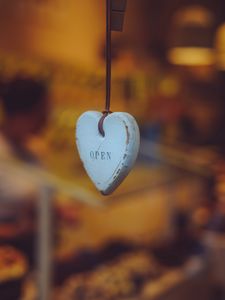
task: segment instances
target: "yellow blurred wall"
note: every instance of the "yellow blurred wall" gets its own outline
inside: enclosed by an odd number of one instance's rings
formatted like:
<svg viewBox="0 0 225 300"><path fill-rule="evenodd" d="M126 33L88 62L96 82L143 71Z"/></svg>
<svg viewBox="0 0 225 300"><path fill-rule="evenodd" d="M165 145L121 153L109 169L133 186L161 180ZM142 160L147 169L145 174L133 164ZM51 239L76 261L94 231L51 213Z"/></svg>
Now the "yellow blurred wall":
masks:
<svg viewBox="0 0 225 300"><path fill-rule="evenodd" d="M105 8L105 1L95 0L76 1L68 0L52 0L40 1L32 0L28 1L22 0L2 0L0 3L0 48L9 51L15 51L27 55L35 55L51 61L60 62L85 66L93 66L98 63L97 58L101 44L104 40L105 24L104 16Z"/></svg>

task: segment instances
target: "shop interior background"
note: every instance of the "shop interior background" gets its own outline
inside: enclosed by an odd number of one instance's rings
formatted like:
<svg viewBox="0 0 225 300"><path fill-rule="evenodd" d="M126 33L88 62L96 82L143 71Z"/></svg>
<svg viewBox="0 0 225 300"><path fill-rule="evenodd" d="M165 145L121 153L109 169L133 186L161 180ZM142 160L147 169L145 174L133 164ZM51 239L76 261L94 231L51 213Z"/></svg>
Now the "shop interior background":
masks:
<svg viewBox="0 0 225 300"><path fill-rule="evenodd" d="M127 111L135 117L140 127L141 137L141 147L137 162L133 170L117 191L107 198L97 192L84 171L75 146L75 123L82 112L89 110L103 111L105 95L105 0L0 0L0 97L4 97L5 90L15 78L27 78L45 83L48 90L48 121L41 134L32 134L24 141L7 139L4 128L8 117L0 99L0 299L5 300L50 300L98 300L161 300L191 299L206 300L225 299L225 202L225 5L223 0L128 0L123 32L113 32L112 51L112 111ZM27 158L32 154L41 164L30 163ZM28 156L18 155L18 149Z"/></svg>

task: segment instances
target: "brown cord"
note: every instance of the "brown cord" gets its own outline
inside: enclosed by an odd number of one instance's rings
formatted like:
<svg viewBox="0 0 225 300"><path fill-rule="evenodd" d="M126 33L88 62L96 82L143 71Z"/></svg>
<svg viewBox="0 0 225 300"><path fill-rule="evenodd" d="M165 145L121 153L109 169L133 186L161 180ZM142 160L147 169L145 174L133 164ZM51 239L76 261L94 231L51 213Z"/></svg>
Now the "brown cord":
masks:
<svg viewBox="0 0 225 300"><path fill-rule="evenodd" d="M98 127L100 134L104 137L105 135L103 127L103 124L106 117L111 113L110 111L111 91L111 20L112 4L112 0L106 0L106 95L105 110L102 117L99 122Z"/></svg>
<svg viewBox="0 0 225 300"><path fill-rule="evenodd" d="M103 115L99 121L98 125L98 129L100 133L104 138L105 136L105 134L103 126L104 121L107 116L113 112L108 111L104 111L103 114Z"/></svg>

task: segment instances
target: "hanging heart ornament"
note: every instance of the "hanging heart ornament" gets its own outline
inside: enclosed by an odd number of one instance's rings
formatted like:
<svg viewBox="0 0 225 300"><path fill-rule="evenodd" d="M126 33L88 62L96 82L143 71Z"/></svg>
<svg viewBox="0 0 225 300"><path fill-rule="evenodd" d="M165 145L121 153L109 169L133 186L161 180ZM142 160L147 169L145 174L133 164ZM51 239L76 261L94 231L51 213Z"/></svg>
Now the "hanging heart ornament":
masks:
<svg viewBox="0 0 225 300"><path fill-rule="evenodd" d="M129 173L135 162L138 154L140 143L140 135L138 126L134 118L130 114L122 112L110 113L104 120L103 126L104 132L104 137L99 131L98 124L103 115L102 113L95 111L88 111L81 115L77 122L76 129L76 141L79 154L85 169L90 178L96 187L102 194L107 195L111 194L116 189Z"/></svg>

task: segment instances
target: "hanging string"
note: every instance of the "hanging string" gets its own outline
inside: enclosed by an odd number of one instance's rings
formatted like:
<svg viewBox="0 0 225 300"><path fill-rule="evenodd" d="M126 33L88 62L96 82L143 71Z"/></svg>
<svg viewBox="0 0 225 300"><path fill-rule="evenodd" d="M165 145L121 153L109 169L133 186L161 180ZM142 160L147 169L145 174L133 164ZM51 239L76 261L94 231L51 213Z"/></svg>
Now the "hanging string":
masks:
<svg viewBox="0 0 225 300"><path fill-rule="evenodd" d="M105 119L111 112L110 113L111 91L111 63L112 65L111 58L111 20L112 4L112 0L106 0L106 93L105 110L103 111L103 115L99 122L98 127L100 133L104 138L105 134L103 127L103 124Z"/></svg>
<svg viewBox="0 0 225 300"><path fill-rule="evenodd" d="M107 1L106 6L106 98L105 111L108 112L110 111L111 90L111 20L112 4L112 0L105 0Z"/></svg>

